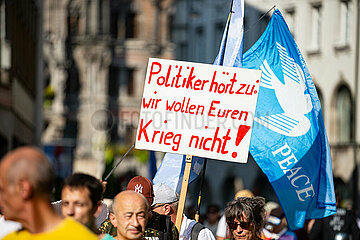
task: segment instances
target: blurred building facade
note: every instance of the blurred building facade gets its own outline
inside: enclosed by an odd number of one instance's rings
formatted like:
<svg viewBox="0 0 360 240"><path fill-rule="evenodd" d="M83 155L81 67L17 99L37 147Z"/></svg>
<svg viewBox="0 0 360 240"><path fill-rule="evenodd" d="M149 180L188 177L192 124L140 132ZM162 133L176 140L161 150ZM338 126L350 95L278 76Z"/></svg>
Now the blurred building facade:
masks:
<svg viewBox="0 0 360 240"><path fill-rule="evenodd" d="M41 133L42 129L42 85L43 81L42 72L42 20L42 1L38 0L0 0L0 120L0 158L8 151L19 146L27 144L40 146Z"/></svg>
<svg viewBox="0 0 360 240"><path fill-rule="evenodd" d="M358 92L359 70L359 26L357 22L359 4L357 0L336 0L332 1L320 0L307 0L303 1L291 0L245 0L244 36L244 51L250 48L262 33L266 27L272 11L265 18L259 19L275 5L282 13L304 57L317 89L322 106L325 123L331 148L334 176L340 179L349 187L344 197L353 198L358 194L356 183L357 170L355 167L354 148L357 152L356 163L360 164L359 149L359 127L355 127L360 121L359 106L356 102ZM176 46L176 59L208 63L212 63L216 56L231 2L207 0L195 1L180 0L175 2L176 12L174 20L174 39ZM242 187L249 188L262 193L272 195L271 191L266 190L269 186L265 187L266 180L258 167L249 159L250 165L239 164L235 165L218 161L210 161L206 176L212 201L221 204L230 199L232 190L225 189L221 186L235 186L238 181L242 182ZM221 166L222 172L217 171ZM217 175L216 180L211 176Z"/></svg>
<svg viewBox="0 0 360 240"><path fill-rule="evenodd" d="M213 0L45 0L0 0L0 118L0 156L15 147L25 144L40 144L40 139L45 146L55 147L55 155L67 146L74 155L73 170L87 172L100 177L104 170L106 151L105 147L112 143L128 147L134 143L148 57L155 57L208 63L212 63L216 56L230 7L231 1ZM349 188L346 196L355 200L358 194L358 176L360 130L358 125L360 117L358 98L359 86L359 0L303 0L246 0L245 13L244 51L251 47L267 26L269 15L259 21L263 14L276 5L281 11L301 50L317 88L323 110L324 118L332 153L334 176L342 179ZM250 157L248 164L237 164L211 160L208 164L204 192L213 202L222 204L232 198L234 191L241 188L249 188L267 195L272 194L259 168ZM119 169L121 173L134 168L138 174L146 176L146 168L130 157L124 161Z"/></svg>
<svg viewBox="0 0 360 240"><path fill-rule="evenodd" d="M140 105L147 62L149 57L173 58L173 48L171 43L170 22L172 18L171 5L172 0L62 0L56 1L44 0L44 33L45 89L44 117L46 127L42 138L44 145L53 146L65 146L74 148L74 171L88 172L99 177L103 174L105 163L105 147L110 144L118 144L128 148L134 143ZM121 169L127 169L125 161ZM127 161L130 166L132 161Z"/></svg>

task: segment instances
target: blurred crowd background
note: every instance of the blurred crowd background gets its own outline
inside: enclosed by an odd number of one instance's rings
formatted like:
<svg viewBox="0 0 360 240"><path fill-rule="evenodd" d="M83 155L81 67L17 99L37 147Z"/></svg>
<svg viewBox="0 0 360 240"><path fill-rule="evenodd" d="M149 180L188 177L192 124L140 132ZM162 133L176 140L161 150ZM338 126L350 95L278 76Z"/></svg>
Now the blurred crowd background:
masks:
<svg viewBox="0 0 360 240"><path fill-rule="evenodd" d="M134 142L137 125L147 61L152 57L199 62L212 64L216 56L232 1L215 0L0 0L0 157L10 150L26 144L40 146L51 160L56 170L58 186L70 174L77 171L89 173L102 179ZM359 201L358 195L359 131L357 124L360 118L358 109L359 67L359 0L302 0L245 0L244 52L250 48L266 28L271 13L263 15L275 5L281 10L302 52L318 91L332 153L335 184L342 197L341 203L342 207L357 209ZM250 189L256 195L264 196L269 201L278 201L267 179L250 156L247 164L237 164L209 159L204 181L202 211L211 222L224 206L241 189ZM114 194L125 188L129 180L137 174L152 179L154 172L148 170L160 165L163 153L155 152L155 161L150 161L149 151L133 150L116 170L109 180L105 197L112 198ZM190 187L187 203L189 214L195 204L200 185L198 179ZM56 200L61 193L57 188Z"/></svg>

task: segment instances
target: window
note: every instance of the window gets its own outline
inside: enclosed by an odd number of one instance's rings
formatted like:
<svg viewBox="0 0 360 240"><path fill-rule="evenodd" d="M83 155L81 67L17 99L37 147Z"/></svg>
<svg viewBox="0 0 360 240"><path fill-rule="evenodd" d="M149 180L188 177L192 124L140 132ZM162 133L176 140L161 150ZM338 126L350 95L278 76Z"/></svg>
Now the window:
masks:
<svg viewBox="0 0 360 240"><path fill-rule="evenodd" d="M108 92L112 102L116 103L119 93L118 91L119 89L120 69L120 68L116 66L111 66L110 69L110 78Z"/></svg>
<svg viewBox="0 0 360 240"><path fill-rule="evenodd" d="M68 17L68 27L69 35L72 36L77 36L79 32L79 13L74 11L71 11Z"/></svg>
<svg viewBox="0 0 360 240"><path fill-rule="evenodd" d="M73 37L78 35L79 33L80 35L80 29L84 29L80 27L80 6L76 4L73 2L72 2L68 5L67 10L67 23L68 33L70 37ZM50 20L52 17L50 13L49 13L50 14L48 17Z"/></svg>
<svg viewBox="0 0 360 240"><path fill-rule="evenodd" d="M100 35L103 34L103 23L104 25L103 20L103 3L104 2L100 1L98 3L98 30Z"/></svg>
<svg viewBox="0 0 360 240"><path fill-rule="evenodd" d="M86 23L85 24L85 33L87 36L90 32L90 12L91 4L90 0L88 0L86 3L85 19Z"/></svg>
<svg viewBox="0 0 360 240"><path fill-rule="evenodd" d="M177 55L180 61L181 60L188 60L188 46L186 42L181 42L178 46L177 51Z"/></svg>
<svg viewBox="0 0 360 240"><path fill-rule="evenodd" d="M111 11L110 18L110 27L109 25L110 30L110 34L112 38L121 38L117 35L119 35L119 30L121 30L119 25L120 25L121 21L122 22L120 18L120 11L114 7L113 8Z"/></svg>
<svg viewBox="0 0 360 240"><path fill-rule="evenodd" d="M9 85L10 83L10 79L9 75L11 64L11 51L9 39L9 20L8 7L5 5L9 3L6 1L0 1L0 85Z"/></svg>
<svg viewBox="0 0 360 240"><path fill-rule="evenodd" d="M286 12L286 16L285 16L287 24L294 38L295 36L295 11L292 7L291 9L287 9Z"/></svg>
<svg viewBox="0 0 360 240"><path fill-rule="evenodd" d="M128 11L126 15L125 24L126 28L125 33L125 37L128 38L136 38L137 36L136 16L136 13L132 11Z"/></svg>
<svg viewBox="0 0 360 240"><path fill-rule="evenodd" d="M353 123L352 116L352 103L350 90L346 87L345 86L341 86L338 91L337 94L336 108L337 110L337 138L338 142L343 143L349 143L352 139L352 127Z"/></svg>
<svg viewBox="0 0 360 240"><path fill-rule="evenodd" d="M319 51L321 46L321 42L322 26L321 6L321 5L322 4L314 4L312 5L311 14L312 18L311 35L311 50L314 51Z"/></svg>
<svg viewBox="0 0 360 240"><path fill-rule="evenodd" d="M325 112L324 101L322 92L317 86L316 88L316 92L317 92L320 103L323 116L323 118L325 117L325 113L324 110Z"/></svg>
<svg viewBox="0 0 360 240"><path fill-rule="evenodd" d="M196 39L195 52L196 54L195 59L200 62L204 61L205 59L205 44L204 35L204 31L202 27L200 27L196 29Z"/></svg>
<svg viewBox="0 0 360 240"><path fill-rule="evenodd" d="M215 26L215 31L214 44L215 44L213 48L215 52L214 53L214 59L216 58L217 54L218 54L222 39L224 30L224 26L225 27L223 23L217 23Z"/></svg>
<svg viewBox="0 0 360 240"><path fill-rule="evenodd" d="M173 29L172 31L174 24L174 14L169 14L167 20L168 18L167 26L167 30L168 38L167 40L171 42L175 39L172 38L174 37L173 34Z"/></svg>
<svg viewBox="0 0 360 240"><path fill-rule="evenodd" d="M351 30L350 22L351 24L351 10L350 12L351 5L351 1L346 0L342 0L340 1L339 14L339 29L337 46L339 47L343 47L348 45L350 41L351 33L350 28Z"/></svg>
<svg viewBox="0 0 360 240"><path fill-rule="evenodd" d="M134 96L135 91L134 86L134 71L135 73L134 69L130 68L128 68L127 71L127 92L128 96Z"/></svg>
<svg viewBox="0 0 360 240"><path fill-rule="evenodd" d="M1 11L0 15L1 19L0 20L1 28L3 32L3 36L6 40L10 40L10 32L9 34L10 26L10 18L9 7L8 5L10 4L9 0L4 0L6 1L2 1L0 5L0 11Z"/></svg>

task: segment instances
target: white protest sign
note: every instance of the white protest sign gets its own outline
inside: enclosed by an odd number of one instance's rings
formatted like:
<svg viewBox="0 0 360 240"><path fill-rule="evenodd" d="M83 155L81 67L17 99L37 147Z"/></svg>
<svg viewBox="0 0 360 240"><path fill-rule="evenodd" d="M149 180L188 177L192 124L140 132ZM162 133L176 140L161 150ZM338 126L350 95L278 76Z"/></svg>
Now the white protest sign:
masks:
<svg viewBox="0 0 360 240"><path fill-rule="evenodd" d="M138 149L144 149L176 153L229 161L246 163L247 159L261 75L261 70L254 70L188 62L150 58L145 79L144 89L135 146Z"/></svg>

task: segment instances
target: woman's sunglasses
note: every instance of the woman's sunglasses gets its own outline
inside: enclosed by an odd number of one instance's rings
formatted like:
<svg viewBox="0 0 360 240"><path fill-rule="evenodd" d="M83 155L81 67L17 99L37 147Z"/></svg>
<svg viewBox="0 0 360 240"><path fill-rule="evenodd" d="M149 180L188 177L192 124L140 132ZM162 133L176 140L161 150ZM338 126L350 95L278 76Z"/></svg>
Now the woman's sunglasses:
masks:
<svg viewBox="0 0 360 240"><path fill-rule="evenodd" d="M250 226L250 223L248 222L239 222L241 223L231 222L233 223L228 223L229 228L232 230L236 230L239 225L242 228L240 229L248 230Z"/></svg>

